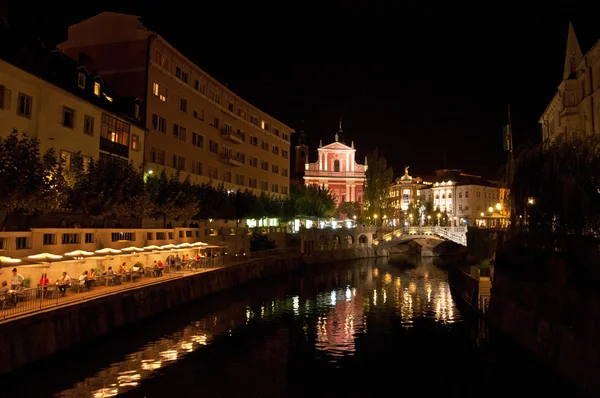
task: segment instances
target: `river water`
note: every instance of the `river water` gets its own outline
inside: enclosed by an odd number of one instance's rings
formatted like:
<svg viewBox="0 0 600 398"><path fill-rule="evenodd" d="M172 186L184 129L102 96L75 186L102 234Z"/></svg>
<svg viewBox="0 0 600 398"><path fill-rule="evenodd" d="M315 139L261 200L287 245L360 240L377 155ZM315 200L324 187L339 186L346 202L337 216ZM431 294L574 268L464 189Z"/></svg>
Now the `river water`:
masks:
<svg viewBox="0 0 600 398"><path fill-rule="evenodd" d="M559 394L575 396L528 355L489 331L478 321L462 313L453 300L445 270L432 261L401 257L388 260L363 260L312 267L301 272L257 282L232 291L215 295L56 356L16 374L1 387L6 396L104 397L119 395L138 397L162 397L172 395L188 397L297 397L318 396L363 397L400 397L413 392L430 396L493 396Z"/></svg>

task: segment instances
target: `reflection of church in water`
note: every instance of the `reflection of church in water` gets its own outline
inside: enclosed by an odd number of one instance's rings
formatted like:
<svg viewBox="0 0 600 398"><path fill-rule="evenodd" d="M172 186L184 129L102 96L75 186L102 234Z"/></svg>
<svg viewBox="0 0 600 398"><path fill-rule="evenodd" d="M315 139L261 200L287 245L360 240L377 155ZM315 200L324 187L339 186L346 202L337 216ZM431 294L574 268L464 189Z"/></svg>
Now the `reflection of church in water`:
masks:
<svg viewBox="0 0 600 398"><path fill-rule="evenodd" d="M330 189L335 198L338 205L342 202L356 202L363 203L365 179L365 173L367 169L367 161L365 157L365 165L359 164L355 161L356 151L353 140L349 147L345 141L342 127L342 123L340 118L339 129L335 136L334 142L324 146L321 139L317 153L318 161L309 164L309 148L306 143L303 131L299 131L299 141L296 147L295 160L295 175L303 177L305 186L315 184Z"/></svg>

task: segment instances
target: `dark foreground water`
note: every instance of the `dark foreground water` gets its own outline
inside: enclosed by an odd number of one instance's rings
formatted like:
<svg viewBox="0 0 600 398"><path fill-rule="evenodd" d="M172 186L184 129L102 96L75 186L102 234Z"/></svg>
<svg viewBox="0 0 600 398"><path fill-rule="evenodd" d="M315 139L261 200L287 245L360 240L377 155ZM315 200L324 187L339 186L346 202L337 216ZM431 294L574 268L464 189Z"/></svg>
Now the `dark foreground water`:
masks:
<svg viewBox="0 0 600 398"><path fill-rule="evenodd" d="M426 396L542 396L576 396L526 354L488 331L476 320L463 316L453 301L445 271L432 263L401 259L386 261L363 260L317 267L295 274L259 282L209 298L44 361L2 382L0 396L106 397L120 395L139 397L334 397L401 397L413 392Z"/></svg>

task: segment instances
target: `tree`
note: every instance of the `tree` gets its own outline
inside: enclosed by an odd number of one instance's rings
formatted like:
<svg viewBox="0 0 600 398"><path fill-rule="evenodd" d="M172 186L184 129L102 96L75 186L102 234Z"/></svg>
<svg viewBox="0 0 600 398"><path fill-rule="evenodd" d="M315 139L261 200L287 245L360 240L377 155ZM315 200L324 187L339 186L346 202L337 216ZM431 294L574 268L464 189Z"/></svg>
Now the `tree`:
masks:
<svg viewBox="0 0 600 398"><path fill-rule="evenodd" d="M330 217L334 215L336 207L335 206L335 200L330 190L316 185L293 186L290 192L290 198L294 201L295 215L309 216L321 218Z"/></svg>
<svg viewBox="0 0 600 398"><path fill-rule="evenodd" d="M151 176L147 178L146 187L150 200L153 204L155 216L163 218L163 226L166 227L167 220L184 219L191 218L198 213L199 206L195 189L190 182L189 175L184 182L180 182L180 172L168 176L165 168L159 176Z"/></svg>
<svg viewBox="0 0 600 398"><path fill-rule="evenodd" d="M366 173L365 193L364 197L370 218L375 219L374 215L378 215L378 219L381 219L384 214L390 216L388 211L391 206L391 201L389 195L389 188L393 178L393 171L391 167L388 167L386 159L379 155L378 149L374 149L367 157L369 163ZM393 210L391 214L393 215Z"/></svg>
<svg viewBox="0 0 600 398"><path fill-rule="evenodd" d="M356 217L356 219L360 219L362 216L362 208L360 202L343 202L339 204L337 209L338 217L341 218L352 218Z"/></svg>
<svg viewBox="0 0 600 398"><path fill-rule="evenodd" d="M260 233L256 228L252 233L250 240L250 252L254 252L266 250L270 250L276 248L276 244L273 240L269 239L267 235Z"/></svg>
<svg viewBox="0 0 600 398"><path fill-rule="evenodd" d="M52 207L59 206L60 196L59 188L61 188L60 177L56 170L57 162L52 150L48 151L42 158L40 155L39 140L14 130L4 138L0 138L0 184L2 191L0 198L0 205L7 212L2 225L4 229L9 216L16 211L28 212L43 209L52 209ZM54 177L56 184L51 184Z"/></svg>

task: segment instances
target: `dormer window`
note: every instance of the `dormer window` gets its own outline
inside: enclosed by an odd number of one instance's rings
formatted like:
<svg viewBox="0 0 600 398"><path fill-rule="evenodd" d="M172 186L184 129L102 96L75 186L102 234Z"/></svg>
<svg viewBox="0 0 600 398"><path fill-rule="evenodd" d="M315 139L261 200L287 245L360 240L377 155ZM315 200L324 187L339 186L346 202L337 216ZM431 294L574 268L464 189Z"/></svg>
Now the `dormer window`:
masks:
<svg viewBox="0 0 600 398"><path fill-rule="evenodd" d="M86 80L85 78L85 74L80 72L79 74L78 72L78 87L82 88L80 89L85 89L85 84Z"/></svg>
<svg viewBox="0 0 600 398"><path fill-rule="evenodd" d="M94 93L96 96L100 96L101 90L101 86L99 82L95 82L94 85Z"/></svg>

